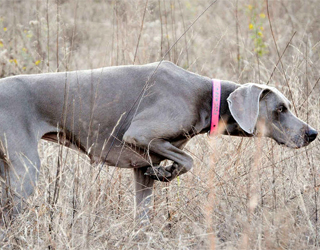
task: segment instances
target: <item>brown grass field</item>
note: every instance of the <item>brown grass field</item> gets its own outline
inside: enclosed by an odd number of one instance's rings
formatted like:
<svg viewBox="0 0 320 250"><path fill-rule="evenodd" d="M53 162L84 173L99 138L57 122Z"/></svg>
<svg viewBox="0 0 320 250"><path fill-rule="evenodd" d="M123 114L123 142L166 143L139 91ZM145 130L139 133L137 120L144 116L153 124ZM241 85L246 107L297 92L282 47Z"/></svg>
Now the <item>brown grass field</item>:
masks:
<svg viewBox="0 0 320 250"><path fill-rule="evenodd" d="M7 231L7 240L0 243L1 249L320 249L319 195L320 181L319 174L320 144L318 139L307 147L296 150L280 146L270 139L262 138L242 138L219 136L211 138L205 135L193 138L185 148L195 158L195 166L190 172L169 183L156 183L154 190L154 201L151 224L141 227L134 222L132 170L105 166L96 180L99 164L91 166L87 156L70 149L43 141L39 143L42 167L35 194L28 200L30 204ZM115 65L148 63L165 59L193 72L210 77L230 80L241 83L252 82L269 84L278 88L294 103L298 117L306 121L316 129L320 130L320 0L218 0L208 10L201 14L212 2L208 0L118 0L0 0L0 77L22 74L88 69ZM61 164L61 171L57 174L58 158ZM55 188L59 193L53 198ZM192 24L200 14L199 20Z"/></svg>

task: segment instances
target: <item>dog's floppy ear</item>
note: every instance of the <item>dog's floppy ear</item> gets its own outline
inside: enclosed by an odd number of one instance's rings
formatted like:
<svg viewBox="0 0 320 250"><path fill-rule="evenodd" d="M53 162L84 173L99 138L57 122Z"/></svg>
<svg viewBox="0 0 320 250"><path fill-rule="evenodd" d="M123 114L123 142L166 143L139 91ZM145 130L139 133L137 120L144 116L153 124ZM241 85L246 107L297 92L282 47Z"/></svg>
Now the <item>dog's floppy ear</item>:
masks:
<svg viewBox="0 0 320 250"><path fill-rule="evenodd" d="M233 92L229 96L227 99L230 112L233 117L242 129L249 134L254 134L254 129L256 125L259 112L259 103L261 95L266 88L260 87L259 85L251 83L247 83L238 88Z"/></svg>

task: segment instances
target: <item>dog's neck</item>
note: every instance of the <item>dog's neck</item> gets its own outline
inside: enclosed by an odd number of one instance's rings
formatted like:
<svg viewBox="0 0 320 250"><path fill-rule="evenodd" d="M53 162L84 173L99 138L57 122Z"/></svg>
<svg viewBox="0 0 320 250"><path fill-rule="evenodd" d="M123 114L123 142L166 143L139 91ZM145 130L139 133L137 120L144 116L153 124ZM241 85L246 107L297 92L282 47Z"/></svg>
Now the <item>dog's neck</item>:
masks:
<svg viewBox="0 0 320 250"><path fill-rule="evenodd" d="M219 123L219 127L218 131L223 134L227 135L244 136L250 136L242 130L232 116L228 104L227 99L232 92L236 89L240 87L240 85L233 82L221 80L221 97L220 108ZM211 122L212 100L212 80L206 82L207 87L206 90L206 94L200 96L205 97L206 102L203 102L203 105L200 110L200 123L199 125L201 133L206 133L210 131ZM221 129L221 126L225 126L225 128Z"/></svg>

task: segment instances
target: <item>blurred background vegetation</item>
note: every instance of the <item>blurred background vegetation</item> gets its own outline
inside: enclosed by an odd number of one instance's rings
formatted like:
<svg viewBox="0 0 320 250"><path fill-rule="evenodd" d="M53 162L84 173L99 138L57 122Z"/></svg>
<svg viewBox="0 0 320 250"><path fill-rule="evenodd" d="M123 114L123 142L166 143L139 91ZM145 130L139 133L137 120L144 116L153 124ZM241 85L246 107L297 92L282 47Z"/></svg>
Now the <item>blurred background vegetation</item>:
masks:
<svg viewBox="0 0 320 250"><path fill-rule="evenodd" d="M143 237L133 221L133 202L131 172L107 167L96 182L92 181L99 169L91 166L86 158L66 149L60 181L61 193L56 203L49 202L55 181L58 153L57 146L43 142L38 146L42 156L42 168L37 191L30 204L32 209L20 216L8 233L11 237L2 247L15 248L43 249L49 247L60 249L205 249L319 249L319 168L320 156L318 140L307 148L296 150L284 148L267 139L243 139L220 136L216 139L207 140L206 136L199 136L188 144L187 149L197 161L192 172L169 184L156 183L152 224L143 229ZM318 0L218 0L189 28L192 23L212 2L208 0L118 0L0 0L0 78L12 75L77 70L128 64L142 64L167 59L193 72L210 77L230 80L241 83L252 82L269 84L278 88L294 103L296 114L319 130L319 120L320 34L320 5Z"/></svg>

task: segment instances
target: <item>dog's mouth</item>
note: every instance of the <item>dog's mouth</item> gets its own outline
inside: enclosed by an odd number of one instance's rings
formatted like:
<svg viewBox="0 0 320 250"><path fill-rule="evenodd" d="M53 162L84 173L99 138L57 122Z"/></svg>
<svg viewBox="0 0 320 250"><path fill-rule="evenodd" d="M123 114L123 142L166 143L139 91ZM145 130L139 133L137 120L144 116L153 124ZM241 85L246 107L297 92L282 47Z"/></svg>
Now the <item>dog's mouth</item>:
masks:
<svg viewBox="0 0 320 250"><path fill-rule="evenodd" d="M280 145L284 147L295 149L298 149L304 146L293 145L281 142L278 142L278 145Z"/></svg>
<svg viewBox="0 0 320 250"><path fill-rule="evenodd" d="M293 140L281 141L275 140L277 143L279 145L290 148L294 149L298 149L309 145L312 142L306 139L301 140L303 139L296 141L295 143Z"/></svg>

